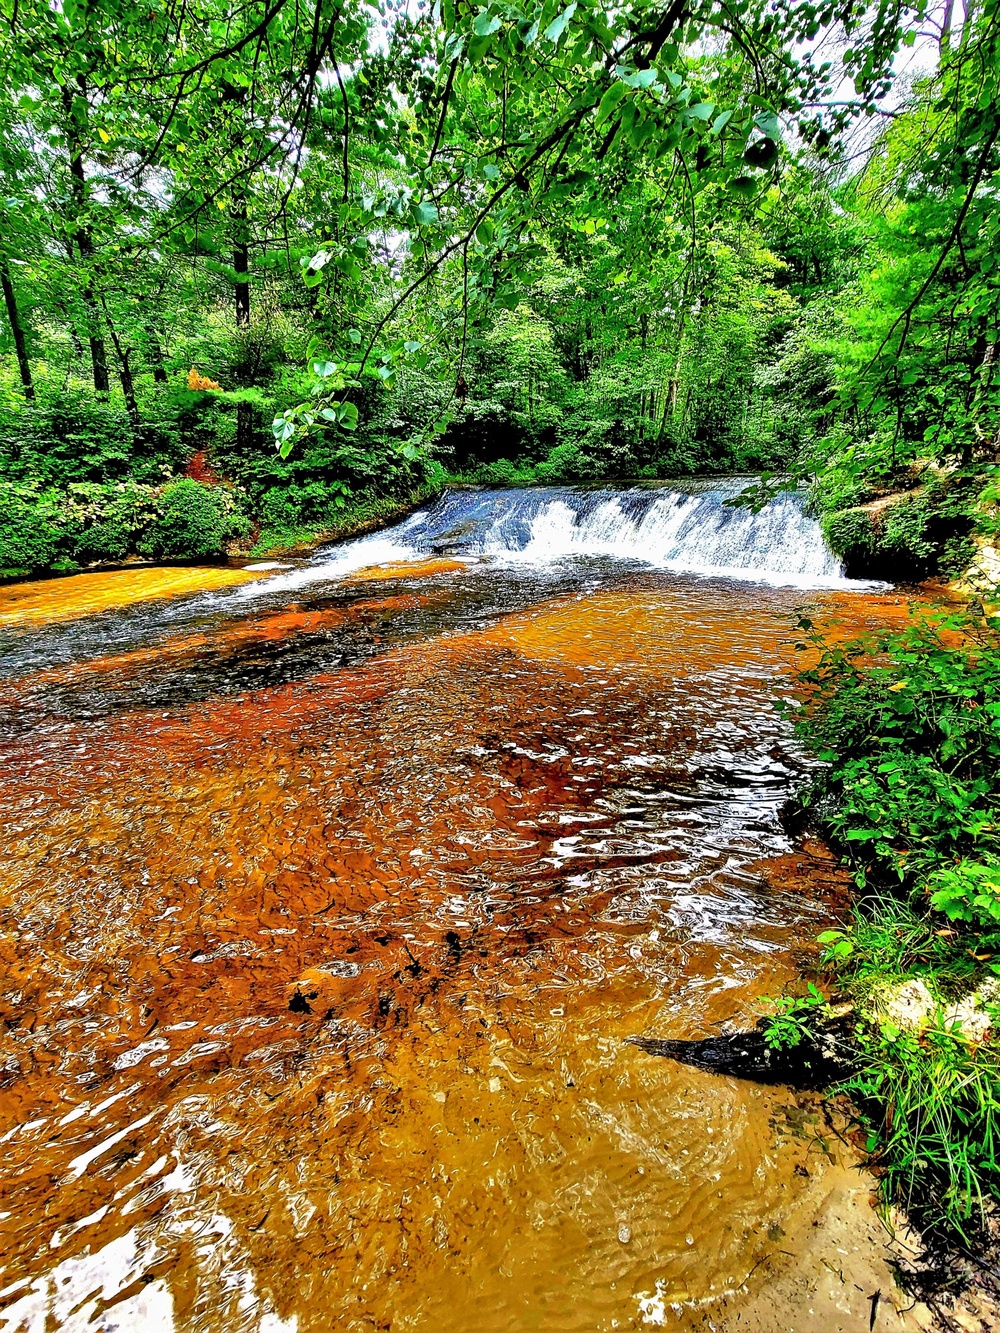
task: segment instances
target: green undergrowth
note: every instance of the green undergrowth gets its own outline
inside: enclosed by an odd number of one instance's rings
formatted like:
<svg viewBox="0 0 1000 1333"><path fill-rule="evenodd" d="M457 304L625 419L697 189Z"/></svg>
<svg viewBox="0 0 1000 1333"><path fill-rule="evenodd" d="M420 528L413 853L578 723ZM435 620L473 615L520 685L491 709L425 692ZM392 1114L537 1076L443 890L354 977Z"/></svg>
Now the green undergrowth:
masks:
<svg viewBox="0 0 1000 1333"><path fill-rule="evenodd" d="M854 1098L885 1199L909 1205L918 1224L968 1240L1000 1200L1000 1049L991 1032L1000 1022L1000 620L975 603L961 613L914 608L905 627L836 644L825 641L807 617L800 619L801 647L814 661L800 673L797 700L784 704L802 741L821 762L804 802L849 866L860 891L851 921L820 936L824 967L836 992L854 1003L857 1068L842 1088ZM779 1001L766 1031L773 1045L793 1045L828 1012L814 989L804 998Z"/></svg>
<svg viewBox="0 0 1000 1333"><path fill-rule="evenodd" d="M828 545L844 562L849 575L913 582L938 574L950 579L963 574L975 557L975 535L985 524L986 505L990 505L992 470L980 466L943 471L925 460L903 468L843 474L835 467L813 483L810 503L818 516Z"/></svg>
<svg viewBox="0 0 1000 1333"><path fill-rule="evenodd" d="M113 483L73 483L65 487L44 487L37 483L0 482L0 567L14 574L72 570L91 564L119 562L135 554L151 559L184 557L213 558L222 555L230 544L248 535L252 527L238 492L227 486L207 485L186 477L157 486L130 480Z"/></svg>
<svg viewBox="0 0 1000 1333"><path fill-rule="evenodd" d="M398 499L383 497L364 498L337 511L333 518L319 524L263 527L250 553L254 557L292 553L311 548L324 541L340 541L388 525L406 516L412 509L437 497L441 488L437 483L429 483Z"/></svg>

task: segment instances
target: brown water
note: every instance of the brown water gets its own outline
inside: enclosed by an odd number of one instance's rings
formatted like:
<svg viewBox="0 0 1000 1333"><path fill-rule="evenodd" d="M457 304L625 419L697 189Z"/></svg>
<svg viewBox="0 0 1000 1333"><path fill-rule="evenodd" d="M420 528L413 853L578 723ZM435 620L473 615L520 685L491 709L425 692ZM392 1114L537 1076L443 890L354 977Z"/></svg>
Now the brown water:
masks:
<svg viewBox="0 0 1000 1333"><path fill-rule="evenodd" d="M524 575L442 561L316 590L306 599L126 606L99 585L45 584L50 624L8 631L0 693L3 823L0 1102L0 1330L244 1330L596 1330L694 1326L743 1283L826 1162L818 1133L788 1135L790 1094L673 1065L623 1042L630 1035L697 1037L753 1022L756 997L795 979L817 932L843 906L844 879L822 845L789 839L777 817L802 764L773 706L773 689L790 664L790 613L803 602L850 625L900 614L903 600L604 570L536 584Z"/></svg>

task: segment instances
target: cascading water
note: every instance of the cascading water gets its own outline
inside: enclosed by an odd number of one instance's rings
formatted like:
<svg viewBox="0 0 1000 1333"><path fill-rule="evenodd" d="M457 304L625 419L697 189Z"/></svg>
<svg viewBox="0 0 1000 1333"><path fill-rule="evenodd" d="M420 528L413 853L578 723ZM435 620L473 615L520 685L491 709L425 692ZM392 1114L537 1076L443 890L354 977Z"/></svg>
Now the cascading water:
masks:
<svg viewBox="0 0 1000 1333"><path fill-rule="evenodd" d="M361 568L384 563L407 562L441 554L459 558L543 568L571 560L602 558L634 562L666 571L757 581L779 586L826 588L860 586L845 579L841 563L826 545L818 522L806 513L802 492L783 492L757 512L730 504L747 486L746 478L706 484L640 486L620 489L555 487L524 490L449 491L430 509L415 514L387 532L319 552L310 565L241 591L243 598L343 577Z"/></svg>

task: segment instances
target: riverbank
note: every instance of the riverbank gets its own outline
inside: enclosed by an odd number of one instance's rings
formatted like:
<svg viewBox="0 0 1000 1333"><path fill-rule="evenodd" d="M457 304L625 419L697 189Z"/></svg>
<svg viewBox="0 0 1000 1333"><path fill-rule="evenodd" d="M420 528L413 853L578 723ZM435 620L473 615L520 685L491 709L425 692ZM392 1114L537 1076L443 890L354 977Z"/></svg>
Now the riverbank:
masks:
<svg viewBox="0 0 1000 1333"><path fill-rule="evenodd" d="M1000 1187L1000 1056L994 1035L1000 1019L997 947L1000 937L1000 875L996 834L1000 795L1000 621L974 599L968 608L923 608L901 629L833 643L805 618L799 625L813 661L800 675L797 705L792 711L801 741L821 761L802 803L849 868L857 886L855 902L836 928L820 934L822 974L854 1011L851 1068L838 1084L856 1103L868 1153L885 1201L904 1203L944 1266L974 1274L973 1251L995 1271L1000 1250L996 1203ZM778 1002L769 1031L776 1047L791 1048L822 1033L828 1012L815 988L811 996Z"/></svg>
<svg viewBox="0 0 1000 1333"><path fill-rule="evenodd" d="M431 503L441 495L443 487L436 483L415 490L402 499L385 498L365 500L353 505L349 504L320 525L308 525L289 528L264 528L257 535L253 544L248 549L231 553L254 559L309 556L321 546L365 535L388 527L406 517L424 504Z"/></svg>

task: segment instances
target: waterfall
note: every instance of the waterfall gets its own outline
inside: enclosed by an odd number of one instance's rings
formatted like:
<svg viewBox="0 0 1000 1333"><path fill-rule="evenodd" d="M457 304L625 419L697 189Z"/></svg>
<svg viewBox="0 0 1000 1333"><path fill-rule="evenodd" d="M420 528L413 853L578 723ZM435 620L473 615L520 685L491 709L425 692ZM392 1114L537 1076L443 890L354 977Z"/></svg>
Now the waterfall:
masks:
<svg viewBox="0 0 1000 1333"><path fill-rule="evenodd" d="M521 490L449 490L432 506L384 532L320 551L308 566L241 590L243 596L337 579L366 566L422 560L435 555L540 569L570 560L600 559L631 563L660 570L807 588L868 586L845 579L840 561L826 545L818 522L807 513L802 492L782 492L758 512L728 504L748 485L746 478L707 483L699 482L625 487L544 487Z"/></svg>

